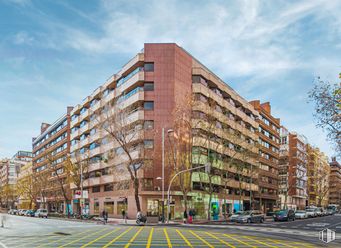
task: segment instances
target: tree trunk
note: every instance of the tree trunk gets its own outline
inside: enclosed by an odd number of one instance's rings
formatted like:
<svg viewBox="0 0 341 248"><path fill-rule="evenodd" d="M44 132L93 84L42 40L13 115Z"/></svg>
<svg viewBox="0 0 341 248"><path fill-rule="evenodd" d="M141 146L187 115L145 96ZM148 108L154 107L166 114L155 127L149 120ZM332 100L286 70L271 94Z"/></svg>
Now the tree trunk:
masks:
<svg viewBox="0 0 341 248"><path fill-rule="evenodd" d="M141 211L140 201L139 196L139 182L138 178L134 178L134 194L136 205L137 210L138 212Z"/></svg>
<svg viewBox="0 0 341 248"><path fill-rule="evenodd" d="M208 212L208 219L210 222L211 218L211 207L212 193L209 193L209 197Z"/></svg>

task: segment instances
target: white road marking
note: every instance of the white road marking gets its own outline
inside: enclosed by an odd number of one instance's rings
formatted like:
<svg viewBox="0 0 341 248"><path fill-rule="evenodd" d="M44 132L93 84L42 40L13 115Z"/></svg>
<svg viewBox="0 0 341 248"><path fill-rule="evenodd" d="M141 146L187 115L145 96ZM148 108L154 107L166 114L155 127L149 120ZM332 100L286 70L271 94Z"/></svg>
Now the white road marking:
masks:
<svg viewBox="0 0 341 248"><path fill-rule="evenodd" d="M7 246L0 241L0 246L4 248L9 248Z"/></svg>

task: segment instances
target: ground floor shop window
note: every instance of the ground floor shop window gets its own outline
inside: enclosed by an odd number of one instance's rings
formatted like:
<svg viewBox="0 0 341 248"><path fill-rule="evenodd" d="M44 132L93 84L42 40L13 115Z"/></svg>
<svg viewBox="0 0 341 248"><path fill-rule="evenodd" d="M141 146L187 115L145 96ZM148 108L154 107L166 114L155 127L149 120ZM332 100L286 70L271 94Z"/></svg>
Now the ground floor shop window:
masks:
<svg viewBox="0 0 341 248"><path fill-rule="evenodd" d="M194 204L194 208L196 215L197 218L206 218L205 207L205 206L204 202L195 202Z"/></svg>
<svg viewBox="0 0 341 248"><path fill-rule="evenodd" d="M94 205L94 212L95 214L99 214L99 202L95 202Z"/></svg>
<svg viewBox="0 0 341 248"><path fill-rule="evenodd" d="M104 202L104 208L108 214L114 214L114 202Z"/></svg>
<svg viewBox="0 0 341 248"><path fill-rule="evenodd" d="M159 216L159 202L158 200L154 200L148 199L147 202L147 216Z"/></svg>
<svg viewBox="0 0 341 248"><path fill-rule="evenodd" d="M117 203L117 214L121 214L122 215L123 210L127 216L127 210L128 208L127 203L123 202L125 201L120 201L118 202Z"/></svg>

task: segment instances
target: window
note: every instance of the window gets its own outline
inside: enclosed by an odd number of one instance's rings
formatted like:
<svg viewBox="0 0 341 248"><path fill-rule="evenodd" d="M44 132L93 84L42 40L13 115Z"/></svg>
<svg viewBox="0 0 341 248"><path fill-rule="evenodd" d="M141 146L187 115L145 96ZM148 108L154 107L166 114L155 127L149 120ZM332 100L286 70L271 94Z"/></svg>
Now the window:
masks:
<svg viewBox="0 0 341 248"><path fill-rule="evenodd" d="M144 128L145 130L149 130L154 129L154 121L152 120L145 120L144 123Z"/></svg>
<svg viewBox="0 0 341 248"><path fill-rule="evenodd" d="M154 108L154 102L152 101L148 101L144 102L144 109L147 110L153 110Z"/></svg>
<svg viewBox="0 0 341 248"><path fill-rule="evenodd" d="M87 108L83 107L80 112L80 114L82 114L86 112L87 110Z"/></svg>
<svg viewBox="0 0 341 248"><path fill-rule="evenodd" d="M87 124L87 120L86 122L85 120L80 123L80 128L81 128Z"/></svg>
<svg viewBox="0 0 341 248"><path fill-rule="evenodd" d="M104 186L104 191L113 191L113 184L107 184L105 185Z"/></svg>
<svg viewBox="0 0 341 248"><path fill-rule="evenodd" d="M99 144L95 142L91 144L90 145L89 149L92 150L100 146L99 145Z"/></svg>
<svg viewBox="0 0 341 248"><path fill-rule="evenodd" d="M149 72L153 72L154 70L154 63L152 62L146 62L144 65L144 71Z"/></svg>
<svg viewBox="0 0 341 248"><path fill-rule="evenodd" d="M114 202L104 202L104 208L108 213L109 214L114 214Z"/></svg>
<svg viewBox="0 0 341 248"><path fill-rule="evenodd" d="M144 145L145 149L153 149L154 143L154 141L152 140L144 140Z"/></svg>
<svg viewBox="0 0 341 248"><path fill-rule="evenodd" d="M100 186L96 186L92 187L92 193L95 193L100 192Z"/></svg>
<svg viewBox="0 0 341 248"><path fill-rule="evenodd" d="M97 213L98 215L99 211L99 202L94 202L94 213Z"/></svg>
<svg viewBox="0 0 341 248"><path fill-rule="evenodd" d="M148 82L144 83L144 91L154 91L154 83L152 82Z"/></svg>
<svg viewBox="0 0 341 248"><path fill-rule="evenodd" d="M90 135L93 135L97 132L96 128L94 128L90 130Z"/></svg>

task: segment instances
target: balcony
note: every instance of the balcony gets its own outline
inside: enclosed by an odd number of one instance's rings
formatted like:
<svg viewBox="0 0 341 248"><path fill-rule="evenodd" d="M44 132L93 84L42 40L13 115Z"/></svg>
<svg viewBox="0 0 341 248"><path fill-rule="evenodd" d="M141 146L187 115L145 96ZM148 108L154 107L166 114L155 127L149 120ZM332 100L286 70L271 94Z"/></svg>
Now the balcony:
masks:
<svg viewBox="0 0 341 248"><path fill-rule="evenodd" d="M138 101L143 101L144 99L144 93L142 88L141 88L133 94L128 97L124 97L126 98L122 99L120 103L119 103L121 108L123 109L129 106Z"/></svg>
<svg viewBox="0 0 341 248"><path fill-rule="evenodd" d="M84 133L85 131L89 130L89 123L86 124L78 130L80 135Z"/></svg>
<svg viewBox="0 0 341 248"><path fill-rule="evenodd" d="M80 145L79 147L80 143L81 142L77 142L77 143L70 146L70 151L72 152L80 149Z"/></svg>
<svg viewBox="0 0 341 248"><path fill-rule="evenodd" d="M93 178L88 178L88 179L84 181L84 185L82 186L91 186L100 185L100 177L95 177Z"/></svg>
<svg viewBox="0 0 341 248"><path fill-rule="evenodd" d="M92 112L94 112L98 110L102 105L101 104L101 100L98 100L97 103L96 103L92 106L90 108Z"/></svg>
<svg viewBox="0 0 341 248"><path fill-rule="evenodd" d="M94 134L89 136L89 142L91 143L101 138L102 137L101 132L102 131L98 131Z"/></svg>
<svg viewBox="0 0 341 248"><path fill-rule="evenodd" d="M81 121L85 118L89 116L89 109L85 110L79 117L80 122Z"/></svg>
<svg viewBox="0 0 341 248"><path fill-rule="evenodd" d="M75 138L80 136L80 134L79 129L75 131L70 134L70 140L76 139Z"/></svg>
<svg viewBox="0 0 341 248"><path fill-rule="evenodd" d="M92 157L96 155L100 154L100 146L99 146L91 150L90 151L90 157Z"/></svg>
<svg viewBox="0 0 341 248"><path fill-rule="evenodd" d="M89 137L85 138L85 139L78 142L78 147L79 149L89 144Z"/></svg>
<svg viewBox="0 0 341 248"><path fill-rule="evenodd" d="M112 183L114 180L114 175L103 175L102 177L101 175L100 182L101 184L105 184Z"/></svg>
<svg viewBox="0 0 341 248"><path fill-rule="evenodd" d="M139 120L143 120L144 118L144 111L143 109L130 113L127 117L127 125L128 125L135 122Z"/></svg>
<svg viewBox="0 0 341 248"><path fill-rule="evenodd" d="M117 88L117 94L119 95L127 89L134 85L135 84L140 81L144 81L144 71L138 71L138 72L128 79L121 85Z"/></svg>
<svg viewBox="0 0 341 248"><path fill-rule="evenodd" d="M74 117L76 118L72 120L70 126L73 127L80 123L80 117L78 116L76 117Z"/></svg>

